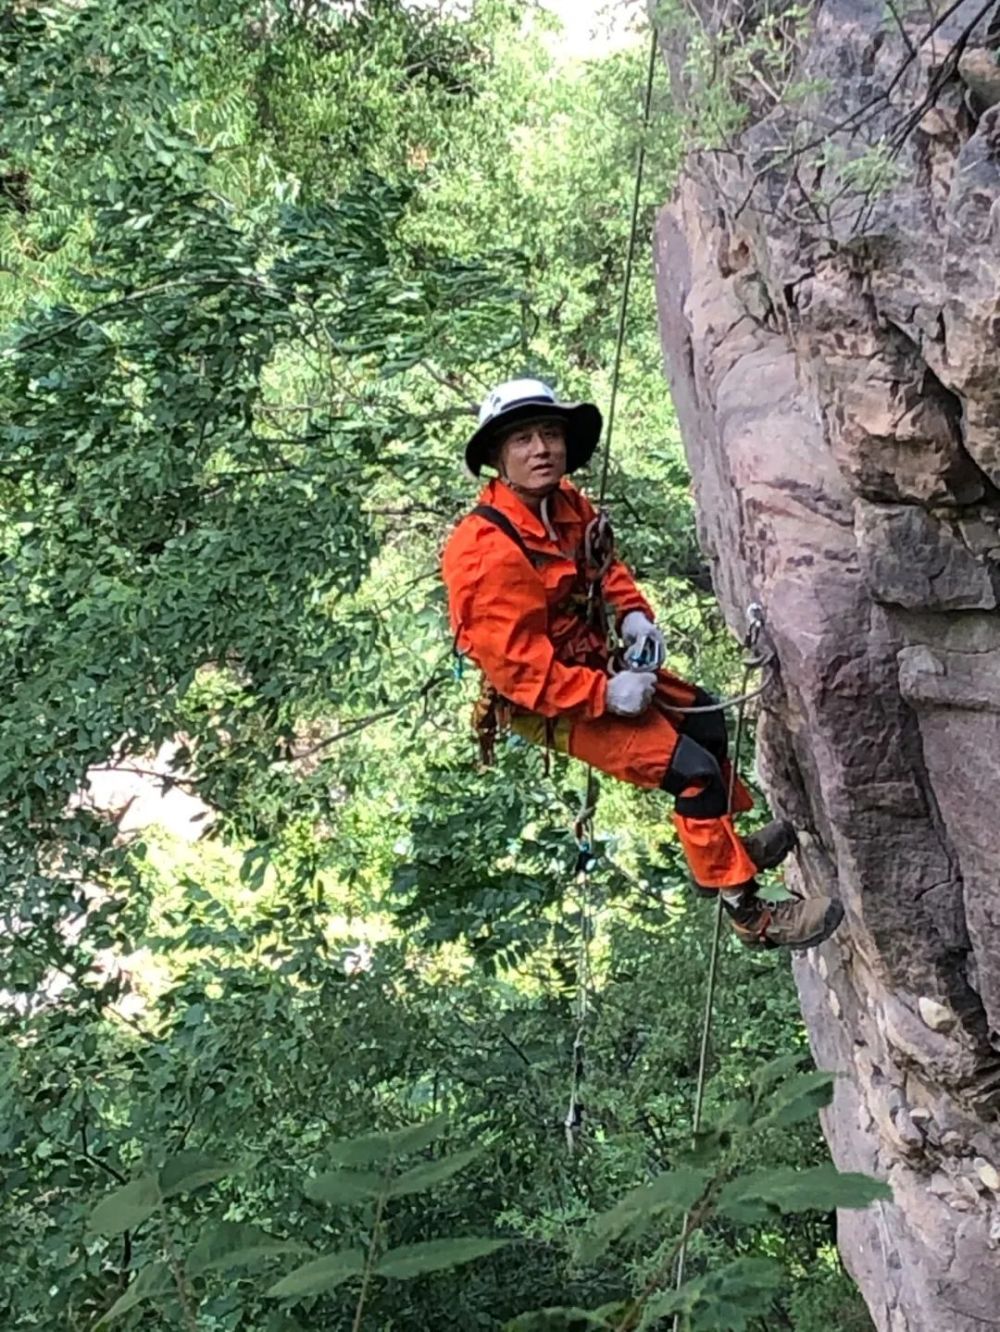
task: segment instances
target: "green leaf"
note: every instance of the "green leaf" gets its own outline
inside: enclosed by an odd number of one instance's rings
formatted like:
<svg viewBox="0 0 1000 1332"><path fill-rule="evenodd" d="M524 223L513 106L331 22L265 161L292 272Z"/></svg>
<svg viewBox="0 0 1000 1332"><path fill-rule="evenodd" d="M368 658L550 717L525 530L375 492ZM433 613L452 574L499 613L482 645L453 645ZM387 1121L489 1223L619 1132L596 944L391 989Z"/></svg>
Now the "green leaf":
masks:
<svg viewBox="0 0 1000 1332"><path fill-rule="evenodd" d="M768 884L759 884L755 895L761 900L769 904L776 904L781 902L794 900L793 894L788 891L780 881Z"/></svg>
<svg viewBox="0 0 1000 1332"><path fill-rule="evenodd" d="M113 1236L136 1228L156 1210L161 1201L161 1194L156 1178L144 1175L109 1194L93 1209L88 1224L89 1233Z"/></svg>
<svg viewBox="0 0 1000 1332"><path fill-rule="evenodd" d="M759 1101L787 1077L798 1072L807 1057L807 1051L800 1050L779 1056L756 1069L751 1076L751 1083L755 1092L755 1099Z"/></svg>
<svg viewBox="0 0 1000 1332"><path fill-rule="evenodd" d="M565 1307L555 1307L523 1314L504 1325L504 1332L602 1332L618 1327L630 1308L628 1304L618 1302L593 1310Z"/></svg>
<svg viewBox="0 0 1000 1332"><path fill-rule="evenodd" d="M275 1239L252 1225L232 1222L221 1222L204 1229L186 1259L185 1267L188 1274L194 1276L209 1270L225 1270L254 1263L278 1255L304 1252L305 1246L296 1242Z"/></svg>
<svg viewBox="0 0 1000 1332"><path fill-rule="evenodd" d="M241 863L239 874L241 882L246 884L252 889L257 890L262 888L273 850L269 843L251 847L245 854Z"/></svg>
<svg viewBox="0 0 1000 1332"><path fill-rule="evenodd" d="M94 1332L98 1332L108 1324L146 1299L156 1298L167 1292L172 1287L172 1277L168 1265L160 1260L147 1265L141 1270L122 1295L100 1319L95 1326Z"/></svg>
<svg viewBox="0 0 1000 1332"><path fill-rule="evenodd" d="M328 1172L306 1181L305 1194L314 1201L333 1205L354 1203L375 1198L385 1189L386 1181L383 1176L373 1172L350 1171L345 1169Z"/></svg>
<svg viewBox="0 0 1000 1332"><path fill-rule="evenodd" d="M481 1148L472 1148L440 1159L417 1166L399 1176L390 1182L387 1197L394 1198L417 1193L441 1183L455 1175L465 1168L481 1154Z"/></svg>
<svg viewBox="0 0 1000 1332"><path fill-rule="evenodd" d="M805 1211L827 1211L840 1207L854 1209L866 1207L875 1201L892 1199L892 1192L888 1185L863 1174L838 1172L832 1164L802 1170L786 1169L756 1171L729 1182L718 1194L717 1210L734 1221L752 1223L768 1220L777 1215Z"/></svg>
<svg viewBox="0 0 1000 1332"><path fill-rule="evenodd" d="M443 1133L447 1125L447 1115L441 1114L425 1122L390 1132L367 1135L334 1143L328 1150L328 1154L335 1163L347 1166L368 1164L406 1155L423 1149Z"/></svg>
<svg viewBox="0 0 1000 1332"><path fill-rule="evenodd" d="M685 1315L685 1326L693 1332L748 1332L755 1319L768 1315L776 1292L784 1283L784 1274L779 1264L766 1259L740 1258L703 1276L688 1281L678 1290L654 1297L645 1306L641 1329L661 1326L661 1320L673 1314Z"/></svg>
<svg viewBox="0 0 1000 1332"><path fill-rule="evenodd" d="M750 1125L753 1118L753 1103L745 1098L732 1095L723 1109L716 1115L714 1123L696 1132L690 1147L677 1154L685 1165L698 1166L712 1165L730 1148L736 1134Z"/></svg>
<svg viewBox="0 0 1000 1332"><path fill-rule="evenodd" d="M756 1121L756 1126L787 1126L810 1119L832 1100L836 1074L817 1070L799 1074L786 1080L771 1094L766 1103L766 1113Z"/></svg>
<svg viewBox="0 0 1000 1332"><path fill-rule="evenodd" d="M373 1269L377 1275L394 1279L408 1279L430 1272L457 1266L488 1255L508 1245L511 1241L472 1237L461 1237L452 1239L439 1239L402 1246L389 1250L379 1261Z"/></svg>
<svg viewBox="0 0 1000 1332"><path fill-rule="evenodd" d="M582 1239L578 1247L580 1261L593 1262L613 1241L625 1237L635 1241L664 1210L679 1214L689 1209L702 1195L712 1176L712 1172L691 1167L682 1167L664 1174L626 1194L612 1209L596 1218L593 1224L593 1234Z"/></svg>
<svg viewBox="0 0 1000 1332"><path fill-rule="evenodd" d="M706 1166L716 1162L721 1155L728 1150L732 1143L733 1130L727 1127L713 1126L698 1131L689 1147L678 1153L679 1158L687 1165L696 1166ZM746 1106L747 1102L741 1102L740 1105Z"/></svg>
<svg viewBox="0 0 1000 1332"><path fill-rule="evenodd" d="M197 1151L184 1151L169 1159L160 1171L159 1182L163 1197L167 1198L185 1192L190 1192L221 1179L235 1172L235 1168Z"/></svg>
<svg viewBox="0 0 1000 1332"><path fill-rule="evenodd" d="M269 1297L280 1298L299 1298L324 1292L332 1289L362 1272L364 1267L364 1254L357 1250L347 1250L329 1254L302 1265L281 1279L266 1292Z"/></svg>

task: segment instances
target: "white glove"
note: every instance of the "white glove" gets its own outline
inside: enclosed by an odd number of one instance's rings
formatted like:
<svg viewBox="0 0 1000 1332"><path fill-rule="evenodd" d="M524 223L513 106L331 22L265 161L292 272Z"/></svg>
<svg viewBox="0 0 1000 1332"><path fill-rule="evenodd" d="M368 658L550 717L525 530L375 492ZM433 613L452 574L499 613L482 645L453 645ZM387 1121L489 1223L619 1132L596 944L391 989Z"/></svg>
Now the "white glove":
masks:
<svg viewBox="0 0 1000 1332"><path fill-rule="evenodd" d="M658 666L665 660L665 641L662 631L641 610L634 610L624 616L620 629L621 637L627 654L630 648L640 646L644 640L651 639L655 647L655 659Z"/></svg>
<svg viewBox="0 0 1000 1332"><path fill-rule="evenodd" d="M606 709L610 712L626 716L635 716L641 714L649 706L654 694L657 678L654 672L646 672L622 671L610 678L606 692Z"/></svg>

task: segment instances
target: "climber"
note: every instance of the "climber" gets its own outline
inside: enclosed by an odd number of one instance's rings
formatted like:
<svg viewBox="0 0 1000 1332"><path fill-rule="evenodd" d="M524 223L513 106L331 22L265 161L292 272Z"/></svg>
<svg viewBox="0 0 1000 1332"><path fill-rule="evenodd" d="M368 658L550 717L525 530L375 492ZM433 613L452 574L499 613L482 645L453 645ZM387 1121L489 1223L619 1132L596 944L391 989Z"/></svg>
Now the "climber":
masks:
<svg viewBox="0 0 1000 1332"><path fill-rule="evenodd" d="M464 456L474 477L487 465L498 473L481 492L477 507L456 526L444 549L443 569L457 649L471 657L483 672L486 695L479 717L497 708L518 735L570 754L604 772L641 787L663 789L674 797L676 831L697 887L711 894L718 891L737 937L747 946L805 948L827 939L843 917L840 903L826 897L796 898L771 905L759 899L756 873L776 866L796 845L792 825L777 820L744 840L736 834L730 812L726 722L721 711L684 716L670 709L711 704L711 695L661 668L664 641L650 607L623 563L609 554L597 572L585 557L586 536L597 514L591 503L566 477L588 462L598 445L603 418L591 403L562 403L541 380L519 379L504 382L486 397ZM614 614L624 653L640 654L639 669L616 668L599 618L605 604ZM753 802L739 779L734 784L733 813L745 812Z"/></svg>

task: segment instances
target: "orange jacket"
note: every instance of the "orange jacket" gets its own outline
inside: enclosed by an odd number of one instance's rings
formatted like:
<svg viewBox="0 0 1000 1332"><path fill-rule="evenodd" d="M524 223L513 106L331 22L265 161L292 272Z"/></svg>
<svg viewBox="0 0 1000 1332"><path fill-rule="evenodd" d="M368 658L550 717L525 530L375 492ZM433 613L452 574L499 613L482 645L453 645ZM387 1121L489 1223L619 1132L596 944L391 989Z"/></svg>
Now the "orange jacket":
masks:
<svg viewBox="0 0 1000 1332"><path fill-rule="evenodd" d="M604 641L567 602L586 591L581 572L585 528L597 512L586 497L565 478L549 499L549 520L558 540L551 540L540 517L534 515L506 485L495 479L482 490L477 503L497 508L513 523L529 549L543 557L535 568L508 535L483 516L470 514L459 523L443 550L443 569L457 649L470 655L501 695L520 708L552 718L563 714L593 719L605 713L607 651ZM630 610L641 610L652 619L652 612L623 563L614 561L603 579L604 599L620 618Z"/></svg>

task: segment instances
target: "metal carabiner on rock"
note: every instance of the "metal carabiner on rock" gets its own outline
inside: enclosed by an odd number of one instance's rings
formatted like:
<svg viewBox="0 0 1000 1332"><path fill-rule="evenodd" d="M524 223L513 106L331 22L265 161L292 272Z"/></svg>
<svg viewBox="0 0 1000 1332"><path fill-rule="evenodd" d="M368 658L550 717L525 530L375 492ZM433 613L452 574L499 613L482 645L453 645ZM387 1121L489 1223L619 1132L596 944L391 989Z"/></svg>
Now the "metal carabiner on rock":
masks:
<svg viewBox="0 0 1000 1332"><path fill-rule="evenodd" d="M774 660L775 654L767 632L764 608L759 602L752 602L747 609L747 631L743 643L746 665L762 666Z"/></svg>
<svg viewBox="0 0 1000 1332"><path fill-rule="evenodd" d="M743 645L750 650L756 647L757 641L765 626L765 618L763 606L757 602L752 602L748 607L746 612L747 624L747 630Z"/></svg>

